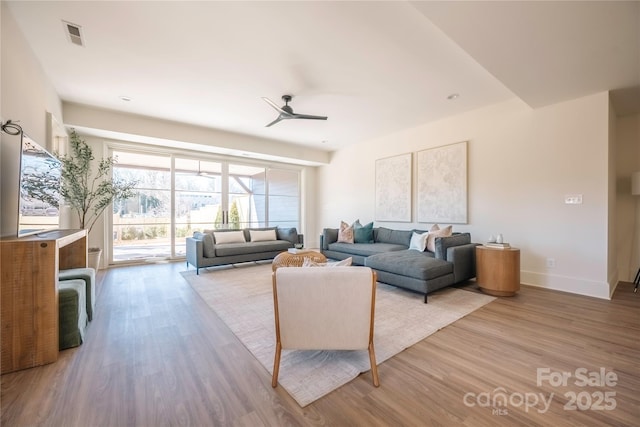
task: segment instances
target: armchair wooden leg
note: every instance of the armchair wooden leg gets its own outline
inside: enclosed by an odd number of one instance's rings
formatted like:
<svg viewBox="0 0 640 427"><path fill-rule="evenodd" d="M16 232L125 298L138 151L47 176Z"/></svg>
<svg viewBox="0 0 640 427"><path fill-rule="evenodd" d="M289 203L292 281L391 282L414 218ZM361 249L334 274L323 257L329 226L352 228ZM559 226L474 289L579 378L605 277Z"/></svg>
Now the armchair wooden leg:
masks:
<svg viewBox="0 0 640 427"><path fill-rule="evenodd" d="M277 383L279 372L280 361L281 353L281 343L277 341L276 346L275 357L274 364L272 380L272 386L273 388L277 387Z"/></svg>
<svg viewBox="0 0 640 427"><path fill-rule="evenodd" d="M375 387L379 387L379 380L377 366L375 356L374 346L373 343L370 343L368 348L371 367L371 370L373 379L373 383Z"/></svg>

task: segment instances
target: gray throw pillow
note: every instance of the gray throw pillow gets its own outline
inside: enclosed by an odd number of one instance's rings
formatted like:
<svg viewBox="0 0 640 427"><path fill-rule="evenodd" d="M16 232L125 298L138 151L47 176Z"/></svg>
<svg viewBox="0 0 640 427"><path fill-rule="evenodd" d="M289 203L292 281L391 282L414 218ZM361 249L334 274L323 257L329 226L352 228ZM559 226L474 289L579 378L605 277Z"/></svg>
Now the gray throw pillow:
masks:
<svg viewBox="0 0 640 427"><path fill-rule="evenodd" d="M291 228L282 228L278 227L276 230L277 238L279 240L285 240L290 242L294 244L298 243L298 235L297 230L295 227Z"/></svg>
<svg viewBox="0 0 640 427"><path fill-rule="evenodd" d="M215 257L215 248L214 239L212 233L205 233L202 238L203 242L203 253L204 257L206 257L210 258Z"/></svg>

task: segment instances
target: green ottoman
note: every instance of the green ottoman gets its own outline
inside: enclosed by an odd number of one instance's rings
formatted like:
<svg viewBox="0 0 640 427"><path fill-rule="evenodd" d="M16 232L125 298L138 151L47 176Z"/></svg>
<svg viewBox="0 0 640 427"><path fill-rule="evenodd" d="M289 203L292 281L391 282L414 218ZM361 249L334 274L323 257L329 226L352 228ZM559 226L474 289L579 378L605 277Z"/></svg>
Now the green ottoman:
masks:
<svg viewBox="0 0 640 427"><path fill-rule="evenodd" d="M74 269L59 270L59 281L74 279L81 279L85 281L86 285L86 304L87 318L89 321L93 320L93 313L95 309L96 294L95 285L95 270L92 268L72 268Z"/></svg>
<svg viewBox="0 0 640 427"><path fill-rule="evenodd" d="M58 291L59 303L59 348L60 350L78 346L83 343L87 321L86 298L85 294L86 290L86 285L84 280L78 279L59 281Z"/></svg>

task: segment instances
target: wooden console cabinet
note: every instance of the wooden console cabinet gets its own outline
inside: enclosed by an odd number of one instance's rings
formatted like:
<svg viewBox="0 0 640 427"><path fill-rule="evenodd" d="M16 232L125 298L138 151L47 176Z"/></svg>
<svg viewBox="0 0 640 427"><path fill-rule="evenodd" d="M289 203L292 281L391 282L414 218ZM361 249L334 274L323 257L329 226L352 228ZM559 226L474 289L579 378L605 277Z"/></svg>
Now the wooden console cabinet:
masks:
<svg viewBox="0 0 640 427"><path fill-rule="evenodd" d="M58 269L87 267L87 230L56 230L20 238L2 238L0 248L1 262L0 266L1 272L0 318L1 326L1 374L54 362L58 358L59 335L58 300Z"/></svg>
<svg viewBox="0 0 640 427"><path fill-rule="evenodd" d="M500 249L491 248L483 246L476 246L476 281L482 291L488 294L496 296L513 296L520 288L520 250L516 248Z"/></svg>

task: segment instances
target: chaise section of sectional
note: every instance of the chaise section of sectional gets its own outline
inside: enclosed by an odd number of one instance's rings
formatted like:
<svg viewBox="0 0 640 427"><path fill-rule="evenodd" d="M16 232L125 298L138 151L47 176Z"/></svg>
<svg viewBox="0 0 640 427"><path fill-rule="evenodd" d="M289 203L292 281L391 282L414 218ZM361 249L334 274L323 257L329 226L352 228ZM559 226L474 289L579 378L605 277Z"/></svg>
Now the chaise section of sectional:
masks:
<svg viewBox="0 0 640 427"><path fill-rule="evenodd" d="M475 248L477 244L471 242L470 233L455 233L451 236L435 238L435 252L408 250L413 232L425 233L421 230L393 230L381 227L373 230L374 239L372 243L348 243L338 242L338 230L333 228L325 228L320 238L321 244L321 252L328 258L341 260L351 257L354 264L368 266L377 272L379 282L385 283L423 294L425 303L427 302L427 294L442 288L466 281L475 277Z"/></svg>
<svg viewBox="0 0 640 427"><path fill-rule="evenodd" d="M373 255L365 259L365 265L377 271L379 281L385 283L423 294L427 303L427 294L450 285L454 284L453 263L435 258L431 253L412 250L404 250Z"/></svg>

